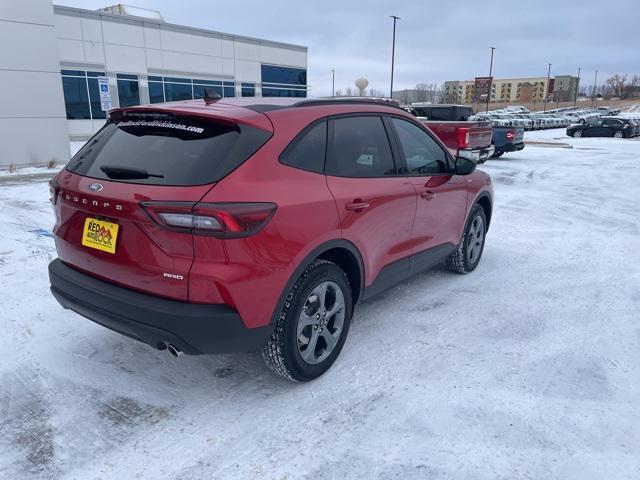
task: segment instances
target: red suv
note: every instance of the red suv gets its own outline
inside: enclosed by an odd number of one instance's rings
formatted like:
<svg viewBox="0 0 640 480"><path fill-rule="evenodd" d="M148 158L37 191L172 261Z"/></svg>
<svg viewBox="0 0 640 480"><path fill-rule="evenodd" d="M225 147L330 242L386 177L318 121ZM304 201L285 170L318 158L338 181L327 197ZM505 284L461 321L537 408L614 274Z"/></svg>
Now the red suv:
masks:
<svg viewBox="0 0 640 480"><path fill-rule="evenodd" d="M111 329L176 355L261 350L267 364L278 374L297 381L311 380L325 372L339 355L347 335L354 305L443 260L454 271L466 273L477 268L492 210L493 194L490 178L467 159L454 159L441 142L411 115L390 104L376 100L282 99L213 99L198 100L112 110L105 125L51 182L51 198L57 219L54 229L58 258L48 265L52 292L61 305Z"/></svg>

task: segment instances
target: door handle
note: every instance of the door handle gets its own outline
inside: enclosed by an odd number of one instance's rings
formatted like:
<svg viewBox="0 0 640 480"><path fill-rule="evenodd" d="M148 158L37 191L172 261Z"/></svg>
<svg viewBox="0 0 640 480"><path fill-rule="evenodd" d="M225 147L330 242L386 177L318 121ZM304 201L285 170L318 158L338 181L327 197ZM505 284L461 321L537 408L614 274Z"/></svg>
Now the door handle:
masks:
<svg viewBox="0 0 640 480"><path fill-rule="evenodd" d="M433 192L428 190L421 193L421 198L422 198L428 201L432 200L436 195L437 194Z"/></svg>
<svg viewBox="0 0 640 480"><path fill-rule="evenodd" d="M350 211L359 212L363 211L364 210L370 206L370 204L359 199L357 199L352 202L345 205L346 210Z"/></svg>

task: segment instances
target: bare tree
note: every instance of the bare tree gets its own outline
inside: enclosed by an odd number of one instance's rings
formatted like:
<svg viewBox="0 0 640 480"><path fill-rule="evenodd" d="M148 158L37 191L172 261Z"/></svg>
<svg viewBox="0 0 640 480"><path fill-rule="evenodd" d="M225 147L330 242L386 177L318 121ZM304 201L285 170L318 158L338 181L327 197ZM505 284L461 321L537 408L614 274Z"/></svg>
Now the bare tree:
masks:
<svg viewBox="0 0 640 480"><path fill-rule="evenodd" d="M405 104L409 104L410 102L409 93L407 89L405 89L399 92L399 99L401 103Z"/></svg>
<svg viewBox="0 0 640 480"><path fill-rule="evenodd" d="M336 91L335 94L336 97L340 97L344 96L344 95L341 89L340 89Z"/></svg>
<svg viewBox="0 0 640 480"><path fill-rule="evenodd" d="M629 79L627 86L626 84L625 93L625 98L627 98L631 97L640 86L640 75L632 75Z"/></svg>
<svg viewBox="0 0 640 480"><path fill-rule="evenodd" d="M384 96L383 92L379 90L374 88L370 88L367 93L369 97L384 97Z"/></svg>
<svg viewBox="0 0 640 480"><path fill-rule="evenodd" d="M611 87L613 95L621 99L625 99L627 92L628 77L629 76L625 75L616 74L606 80L606 84Z"/></svg>
<svg viewBox="0 0 640 480"><path fill-rule="evenodd" d="M415 85L414 97L416 102L424 102L428 101L429 97L429 85L425 83L419 83Z"/></svg>

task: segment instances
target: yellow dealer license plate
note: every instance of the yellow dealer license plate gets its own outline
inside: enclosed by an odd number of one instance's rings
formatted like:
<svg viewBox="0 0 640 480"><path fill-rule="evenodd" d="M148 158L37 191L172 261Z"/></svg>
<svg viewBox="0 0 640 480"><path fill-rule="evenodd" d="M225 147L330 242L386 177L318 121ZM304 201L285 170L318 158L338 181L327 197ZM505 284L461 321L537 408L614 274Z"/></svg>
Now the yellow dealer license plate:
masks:
<svg viewBox="0 0 640 480"><path fill-rule="evenodd" d="M110 253L115 253L116 243L119 225L117 224L91 218L87 218L85 221L83 236L82 241L82 245Z"/></svg>

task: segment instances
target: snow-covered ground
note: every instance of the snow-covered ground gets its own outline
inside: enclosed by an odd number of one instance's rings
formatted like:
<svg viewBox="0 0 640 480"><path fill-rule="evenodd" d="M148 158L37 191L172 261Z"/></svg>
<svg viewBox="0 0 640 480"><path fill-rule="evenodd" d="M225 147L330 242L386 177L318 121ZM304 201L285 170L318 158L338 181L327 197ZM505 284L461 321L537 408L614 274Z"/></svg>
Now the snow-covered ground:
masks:
<svg viewBox="0 0 640 480"><path fill-rule="evenodd" d="M357 309L347 343L338 361L325 376L310 384L291 384L268 373L257 354L176 358L121 336L61 308L48 293L47 264L55 255L45 180L0 181L0 352L0 479L214 478L219 479L564 479L640 479L640 142L614 139L569 139L562 130L528 133L527 138L560 138L574 149L530 146L480 167L492 175L496 193L494 215L481 265L473 274L454 275L441 268L422 274Z"/></svg>

